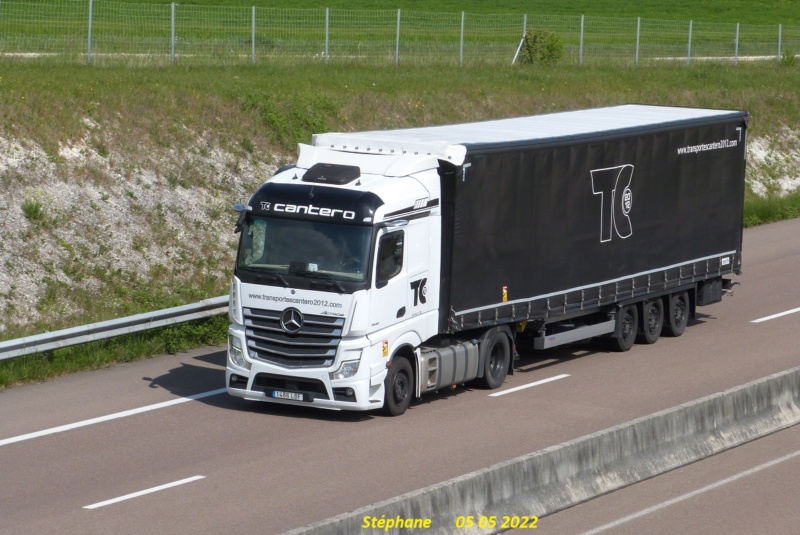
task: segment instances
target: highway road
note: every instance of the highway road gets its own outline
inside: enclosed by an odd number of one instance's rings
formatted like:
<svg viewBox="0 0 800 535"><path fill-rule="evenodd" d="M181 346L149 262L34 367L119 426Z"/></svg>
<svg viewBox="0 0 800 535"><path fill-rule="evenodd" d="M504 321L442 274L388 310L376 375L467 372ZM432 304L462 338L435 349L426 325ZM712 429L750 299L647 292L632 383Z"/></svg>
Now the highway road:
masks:
<svg viewBox="0 0 800 535"><path fill-rule="evenodd" d="M800 223L799 219L746 230L743 275L733 297L703 309L681 338L663 338L651 346L637 345L627 353L612 353L588 344L523 356L516 371L499 392L462 387L417 401L403 417L393 418L373 414L324 412L244 402L219 393L224 381L224 350L210 347L0 391L0 534L171 533L278 533L392 497L800 365ZM611 505L596 520L606 523L622 517L643 504ZM798 470L796 458L776 470ZM596 522L575 527L589 530L601 525Z"/></svg>
<svg viewBox="0 0 800 535"><path fill-rule="evenodd" d="M772 535L796 535L800 529L800 424L785 430L651 479L625 488L538 520L537 534L580 535L662 535L702 533L706 535L761 533ZM522 530L513 530L514 535L526 533Z"/></svg>

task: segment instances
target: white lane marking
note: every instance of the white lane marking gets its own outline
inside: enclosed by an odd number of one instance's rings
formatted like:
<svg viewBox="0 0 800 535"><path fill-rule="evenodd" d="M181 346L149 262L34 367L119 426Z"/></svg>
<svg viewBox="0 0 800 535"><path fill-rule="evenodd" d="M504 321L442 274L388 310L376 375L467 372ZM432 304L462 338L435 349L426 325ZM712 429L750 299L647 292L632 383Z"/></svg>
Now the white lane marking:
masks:
<svg viewBox="0 0 800 535"><path fill-rule="evenodd" d="M556 376L513 388L488 395L491 397L496 397L519 391L525 389L561 379L571 376L568 374L562 374L557 376Z"/></svg>
<svg viewBox="0 0 800 535"><path fill-rule="evenodd" d="M192 482L205 478L205 476L198 475L192 477L166 484L133 493L83 507L85 509L95 509L127 500L156 492Z"/></svg>
<svg viewBox="0 0 800 535"><path fill-rule="evenodd" d="M779 458L757 466L696 490L671 499L622 518L589 531L584 532L579 535L595 535L670 506L723 486L796 457L800 456L800 450Z"/></svg>
<svg viewBox="0 0 800 535"><path fill-rule="evenodd" d="M74 423L51 428L36 432L0 440L0 447L10 444L41 437L108 421L164 408L175 405L216 395L226 392L225 388L219 389L176 399L169 401L146 406Z"/></svg>
<svg viewBox="0 0 800 535"><path fill-rule="evenodd" d="M777 318L791 314L800 312L800 308L797 308L790 310L765 317L750 321L753 323L759 323Z"/></svg>

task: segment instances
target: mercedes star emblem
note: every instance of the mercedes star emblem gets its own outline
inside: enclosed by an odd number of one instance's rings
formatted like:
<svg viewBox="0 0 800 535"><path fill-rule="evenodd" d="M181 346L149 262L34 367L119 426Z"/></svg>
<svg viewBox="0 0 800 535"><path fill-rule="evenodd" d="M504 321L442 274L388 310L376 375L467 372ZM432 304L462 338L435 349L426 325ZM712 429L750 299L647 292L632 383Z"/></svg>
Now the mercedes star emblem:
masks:
<svg viewBox="0 0 800 535"><path fill-rule="evenodd" d="M302 314L298 309L292 308L288 308L280 315L280 325L285 332L289 334L297 334L301 329L303 325L303 318Z"/></svg>

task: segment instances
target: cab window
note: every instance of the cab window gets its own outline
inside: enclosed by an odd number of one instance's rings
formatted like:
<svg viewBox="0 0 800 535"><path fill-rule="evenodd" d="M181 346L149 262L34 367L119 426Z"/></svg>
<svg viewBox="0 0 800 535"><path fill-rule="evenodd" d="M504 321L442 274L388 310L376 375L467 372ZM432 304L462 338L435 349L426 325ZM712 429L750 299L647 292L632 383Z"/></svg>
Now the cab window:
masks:
<svg viewBox="0 0 800 535"><path fill-rule="evenodd" d="M382 236L379 243L377 259L376 280L376 286L379 288L385 286L389 280L397 275L401 272L403 263L404 233L401 231Z"/></svg>

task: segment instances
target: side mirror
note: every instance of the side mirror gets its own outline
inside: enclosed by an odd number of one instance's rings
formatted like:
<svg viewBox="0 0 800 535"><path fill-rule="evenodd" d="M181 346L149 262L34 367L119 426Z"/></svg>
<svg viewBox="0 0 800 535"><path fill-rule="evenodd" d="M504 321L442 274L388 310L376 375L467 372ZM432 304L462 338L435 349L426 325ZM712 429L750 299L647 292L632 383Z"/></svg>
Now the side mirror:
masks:
<svg viewBox="0 0 800 535"><path fill-rule="evenodd" d="M244 205L236 203L233 207L234 211L239 212L239 215L235 226L234 233L238 233L242 230L246 215L246 209Z"/></svg>

